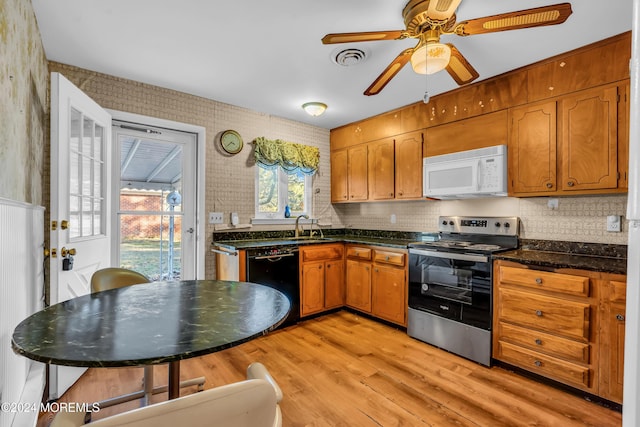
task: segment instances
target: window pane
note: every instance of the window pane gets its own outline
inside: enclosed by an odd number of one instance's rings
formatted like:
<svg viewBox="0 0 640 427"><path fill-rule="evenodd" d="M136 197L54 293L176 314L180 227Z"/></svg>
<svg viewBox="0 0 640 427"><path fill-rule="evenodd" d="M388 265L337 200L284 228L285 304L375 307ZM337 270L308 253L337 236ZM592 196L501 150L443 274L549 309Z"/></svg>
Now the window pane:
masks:
<svg viewBox="0 0 640 427"><path fill-rule="evenodd" d="M94 147L92 155L96 161L102 161L102 145L104 130L102 126L96 124L95 130Z"/></svg>
<svg viewBox="0 0 640 427"><path fill-rule="evenodd" d="M70 181L69 185L71 194L80 194L80 154L76 152L72 151L70 154L69 180Z"/></svg>
<svg viewBox="0 0 640 427"><path fill-rule="evenodd" d="M91 180L92 182L91 167L91 159L82 155L82 182L81 195L90 195L92 190L92 185Z"/></svg>
<svg viewBox="0 0 640 427"><path fill-rule="evenodd" d="M94 200L93 225L93 235L98 235L102 234L102 204L101 200Z"/></svg>
<svg viewBox="0 0 640 427"><path fill-rule="evenodd" d="M278 185L277 170L272 170L266 169L260 166L259 168L258 189L258 195L259 199L258 204L259 208L259 212L266 213L273 213L278 212Z"/></svg>
<svg viewBox="0 0 640 427"><path fill-rule="evenodd" d="M305 197L305 175L300 172L294 174L288 175L288 204L291 210L295 212L305 212L306 208L304 203Z"/></svg>

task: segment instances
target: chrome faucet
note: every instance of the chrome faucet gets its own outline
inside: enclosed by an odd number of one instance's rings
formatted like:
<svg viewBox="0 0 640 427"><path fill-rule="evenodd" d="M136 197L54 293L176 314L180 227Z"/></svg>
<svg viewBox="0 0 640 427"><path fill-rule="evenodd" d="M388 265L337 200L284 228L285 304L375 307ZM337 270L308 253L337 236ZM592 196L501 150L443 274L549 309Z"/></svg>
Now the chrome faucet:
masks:
<svg viewBox="0 0 640 427"><path fill-rule="evenodd" d="M295 232L294 236L295 238L299 237L300 233L299 230L300 225L299 224L300 217L301 218L309 219L309 216L304 214L296 217L295 228ZM303 232L305 231L303 230L302 230Z"/></svg>

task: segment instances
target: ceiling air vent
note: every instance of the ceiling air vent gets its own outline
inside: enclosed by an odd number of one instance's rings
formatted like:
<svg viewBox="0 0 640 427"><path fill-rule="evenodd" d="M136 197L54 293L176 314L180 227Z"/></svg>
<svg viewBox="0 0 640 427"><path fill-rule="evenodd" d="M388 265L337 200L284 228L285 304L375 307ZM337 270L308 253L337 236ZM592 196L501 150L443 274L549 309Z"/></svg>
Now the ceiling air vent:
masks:
<svg viewBox="0 0 640 427"><path fill-rule="evenodd" d="M354 66L366 60L367 54L363 49L351 48L343 48L332 51L332 58L333 62L339 65L347 67Z"/></svg>

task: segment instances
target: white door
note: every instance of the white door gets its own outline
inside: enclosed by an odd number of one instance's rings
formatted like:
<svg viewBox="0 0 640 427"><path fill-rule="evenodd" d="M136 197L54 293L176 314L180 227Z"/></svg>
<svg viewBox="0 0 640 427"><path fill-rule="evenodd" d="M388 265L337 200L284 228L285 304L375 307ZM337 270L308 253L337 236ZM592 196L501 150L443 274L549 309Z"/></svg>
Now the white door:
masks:
<svg viewBox="0 0 640 427"><path fill-rule="evenodd" d="M197 134L118 120L114 120L112 133L114 149L113 168L113 205L116 212L114 228L113 259L117 265L140 272L154 281L165 280L196 279L196 251L197 159Z"/></svg>
<svg viewBox="0 0 640 427"><path fill-rule="evenodd" d="M54 304L78 296L90 293L90 278L96 270L110 266L110 221L111 211L109 168L111 153L111 115L59 73L51 73L51 212L50 244L53 252L50 258L50 303ZM86 369L82 368L59 367L52 364L50 371L50 398L57 399L74 383Z"/></svg>

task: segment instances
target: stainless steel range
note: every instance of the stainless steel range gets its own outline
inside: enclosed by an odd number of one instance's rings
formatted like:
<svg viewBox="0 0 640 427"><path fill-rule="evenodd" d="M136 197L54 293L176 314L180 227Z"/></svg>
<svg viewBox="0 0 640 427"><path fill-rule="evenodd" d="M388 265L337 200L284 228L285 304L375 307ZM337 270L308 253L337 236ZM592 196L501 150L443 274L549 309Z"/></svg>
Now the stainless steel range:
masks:
<svg viewBox="0 0 640 427"><path fill-rule="evenodd" d="M439 217L438 240L418 242L409 245L409 285L408 334L413 337L488 366L491 360L492 278L492 253L517 248L519 221L517 217L455 217Z"/></svg>

